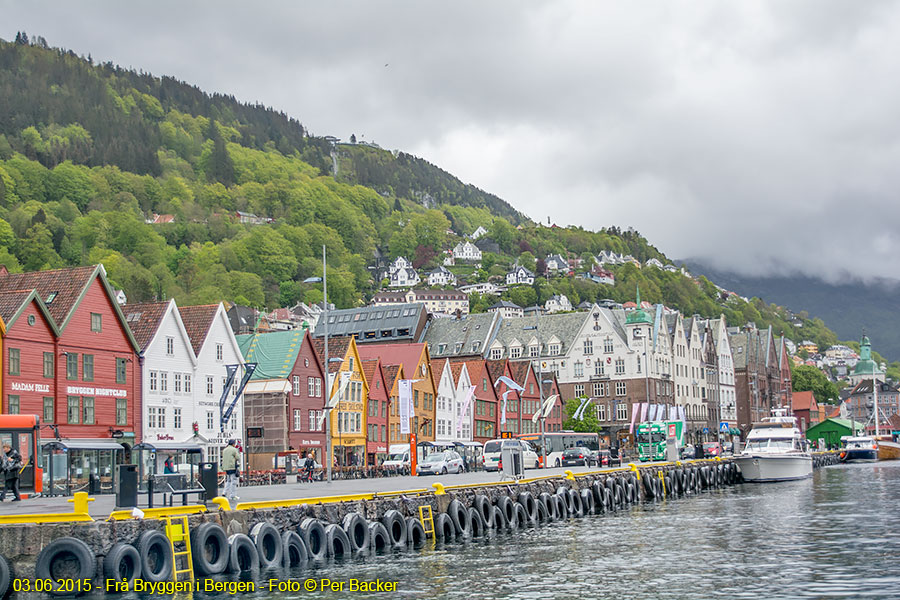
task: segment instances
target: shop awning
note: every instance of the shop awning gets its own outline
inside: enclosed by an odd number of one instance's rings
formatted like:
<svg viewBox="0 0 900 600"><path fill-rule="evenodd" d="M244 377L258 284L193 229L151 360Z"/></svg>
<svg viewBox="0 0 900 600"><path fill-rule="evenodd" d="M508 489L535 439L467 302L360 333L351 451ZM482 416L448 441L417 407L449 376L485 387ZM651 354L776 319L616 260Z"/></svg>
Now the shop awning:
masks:
<svg viewBox="0 0 900 600"><path fill-rule="evenodd" d="M134 450L168 451L197 452L202 452L202 448L199 444L193 443L182 443L162 441L155 442L143 442L134 446Z"/></svg>
<svg viewBox="0 0 900 600"><path fill-rule="evenodd" d="M252 381L247 384L244 390L244 394L279 393L288 393L291 389L291 383L285 379L273 379L271 380L264 380Z"/></svg>
<svg viewBox="0 0 900 600"><path fill-rule="evenodd" d="M112 439L105 438L97 439L82 439L68 439L54 440L47 442L42 445L43 449L58 450L123 450L123 445Z"/></svg>

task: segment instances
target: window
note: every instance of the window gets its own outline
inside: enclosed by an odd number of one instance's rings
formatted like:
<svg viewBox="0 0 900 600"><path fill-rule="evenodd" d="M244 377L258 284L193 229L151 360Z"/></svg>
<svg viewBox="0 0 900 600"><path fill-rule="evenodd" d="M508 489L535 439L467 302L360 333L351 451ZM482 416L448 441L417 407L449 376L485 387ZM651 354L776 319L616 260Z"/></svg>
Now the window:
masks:
<svg viewBox="0 0 900 600"><path fill-rule="evenodd" d="M82 358L82 377L83 381L94 381L94 356L92 355L84 354Z"/></svg>
<svg viewBox="0 0 900 600"><path fill-rule="evenodd" d="M637 373L641 373L642 371L641 364L642 366L641 357L642 356L637 356L637 370L636 368Z"/></svg>
<svg viewBox="0 0 900 600"><path fill-rule="evenodd" d="M125 384L126 382L127 371L126 368L127 363L126 359L122 358L116 358L116 382L120 384ZM77 364L77 358L75 363ZM77 372L77 365L76 369Z"/></svg>
<svg viewBox="0 0 900 600"><path fill-rule="evenodd" d="M552 356L558 356L560 353L560 344L556 343L549 345L549 354Z"/></svg>
<svg viewBox="0 0 900 600"><path fill-rule="evenodd" d="M604 339L604 352L607 353L612 353L613 351L613 341L611 337L608 337Z"/></svg>
<svg viewBox="0 0 900 600"><path fill-rule="evenodd" d="M593 344L591 339L585 339L584 342L584 348L583 353L586 355L592 355L593 351Z"/></svg>
<svg viewBox="0 0 900 600"><path fill-rule="evenodd" d="M615 362L615 373L618 375L625 373L625 362L623 358L618 358Z"/></svg>
<svg viewBox="0 0 900 600"><path fill-rule="evenodd" d="M20 349L16 348L9 348L9 375L20 375Z"/></svg>
<svg viewBox="0 0 900 600"><path fill-rule="evenodd" d="M583 384L575 384L574 389L574 394L576 398L578 398L584 396L585 390L585 385Z"/></svg>
<svg viewBox="0 0 900 600"><path fill-rule="evenodd" d="M184 393L190 393L192 388L192 375L187 373L183 375L184 383Z"/></svg>
<svg viewBox="0 0 900 600"><path fill-rule="evenodd" d="M166 426L165 421L166 423L166 411L165 407L158 407L158 427L164 429Z"/></svg>
<svg viewBox="0 0 900 600"><path fill-rule="evenodd" d="M82 412L83 418L82 420L83 424L94 424L95 413L94 410L94 397L82 397Z"/></svg>
<svg viewBox="0 0 900 600"><path fill-rule="evenodd" d="M502 348L493 348L492 347L490 356L492 360L497 360L501 358L503 353L503 352Z"/></svg>
<svg viewBox="0 0 900 600"><path fill-rule="evenodd" d="M622 381L618 381L620 382L616 382L616 396L625 396L627 392L627 387L626 382Z"/></svg>
<svg viewBox="0 0 900 600"><path fill-rule="evenodd" d="M80 421L80 398L77 396L67 396L67 422L70 424L78 424Z"/></svg>
<svg viewBox="0 0 900 600"><path fill-rule="evenodd" d="M128 421L127 400L128 399L118 398L116 400L116 425L127 425Z"/></svg>
<svg viewBox="0 0 900 600"><path fill-rule="evenodd" d="M43 376L46 378L52 378L54 375L54 354L51 352L43 352Z"/></svg>
<svg viewBox="0 0 900 600"><path fill-rule="evenodd" d="M178 407L173 407L173 427L177 430L181 429L182 425L182 408Z"/></svg>
<svg viewBox="0 0 900 600"><path fill-rule="evenodd" d="M159 372L159 376L160 392L164 393L167 392L167 372Z"/></svg>
<svg viewBox="0 0 900 600"><path fill-rule="evenodd" d="M78 376L78 353L68 353L66 356L66 378L70 380L77 380Z"/></svg>
<svg viewBox="0 0 900 600"><path fill-rule="evenodd" d="M522 348L517 346L517 347L510 348L509 353L510 358L516 359L521 357L522 353Z"/></svg>
<svg viewBox="0 0 900 600"><path fill-rule="evenodd" d="M221 362L222 360L223 362L223 357L224 347L222 343L217 343L216 346L216 360Z"/></svg>
<svg viewBox="0 0 900 600"><path fill-rule="evenodd" d="M206 412L206 417L207 429L209 430L213 430L215 425L214 420L214 414L211 410Z"/></svg>
<svg viewBox="0 0 900 600"><path fill-rule="evenodd" d="M316 389L315 396L317 397L321 397L322 395L322 379L320 378L316 378Z"/></svg>
<svg viewBox="0 0 900 600"><path fill-rule="evenodd" d="M158 371L149 371L149 388L151 392L156 392L158 389Z"/></svg>
<svg viewBox="0 0 900 600"><path fill-rule="evenodd" d="M169 335L166 339L166 352L167 356L174 356L174 338Z"/></svg>
<svg viewBox="0 0 900 600"><path fill-rule="evenodd" d="M482 391L487 391L487 382L486 378L483 378L482 383Z"/></svg>
<svg viewBox="0 0 900 600"><path fill-rule="evenodd" d="M597 407L597 412L598 420L602 422L606 420L606 406L603 404L599 404Z"/></svg>
<svg viewBox="0 0 900 600"><path fill-rule="evenodd" d="M533 345L529 346L529 357L534 358L538 357L539 355L539 346L537 345Z"/></svg>
<svg viewBox="0 0 900 600"><path fill-rule="evenodd" d="M621 421L627 421L627 415L628 405L625 403L617 403L616 406L616 420Z"/></svg>
<svg viewBox="0 0 900 600"><path fill-rule="evenodd" d="M603 384L598 382L592 383L592 395L595 397L599 397L603 396L603 390L604 392Z"/></svg>
<svg viewBox="0 0 900 600"><path fill-rule="evenodd" d="M206 391L207 395L212 396L214 393L214 376L206 376Z"/></svg>
<svg viewBox="0 0 900 600"><path fill-rule="evenodd" d="M574 376L579 378L584 376L584 364L580 361L576 361L574 364Z"/></svg>
<svg viewBox="0 0 900 600"><path fill-rule="evenodd" d="M180 394L182 390L182 374L176 372L173 376L173 392Z"/></svg>
<svg viewBox="0 0 900 600"><path fill-rule="evenodd" d="M91 332L102 332L102 315L98 313L91 313Z"/></svg>
<svg viewBox="0 0 900 600"><path fill-rule="evenodd" d="M315 390L315 378L311 377L307 377L307 395L310 397L316 397Z"/></svg>
<svg viewBox="0 0 900 600"><path fill-rule="evenodd" d="M8 414L19 414L20 408L20 397L17 395L8 395L7 408Z"/></svg>

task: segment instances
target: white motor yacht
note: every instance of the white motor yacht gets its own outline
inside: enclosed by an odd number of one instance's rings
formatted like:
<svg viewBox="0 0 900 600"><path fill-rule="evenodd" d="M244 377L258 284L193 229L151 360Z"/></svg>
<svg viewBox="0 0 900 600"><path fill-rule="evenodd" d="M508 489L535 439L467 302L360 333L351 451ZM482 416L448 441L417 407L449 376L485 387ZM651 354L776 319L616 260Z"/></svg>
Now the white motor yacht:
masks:
<svg viewBox="0 0 900 600"><path fill-rule="evenodd" d="M795 480L812 476L812 458L808 450L807 442L797 427L795 417L787 416L785 409L775 409L771 417L764 418L762 423L755 423L748 436L746 448L734 458L746 482L769 482Z"/></svg>

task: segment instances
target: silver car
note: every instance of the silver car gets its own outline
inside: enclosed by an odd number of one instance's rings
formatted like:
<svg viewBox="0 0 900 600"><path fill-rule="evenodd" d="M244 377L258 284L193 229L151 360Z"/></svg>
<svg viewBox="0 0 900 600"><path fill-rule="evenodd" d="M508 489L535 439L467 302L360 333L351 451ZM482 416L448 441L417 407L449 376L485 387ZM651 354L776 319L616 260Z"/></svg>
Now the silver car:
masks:
<svg viewBox="0 0 900 600"><path fill-rule="evenodd" d="M439 474L444 475L450 473L462 473L464 466L463 460L459 454L451 449L439 452L434 452L425 457L417 466L417 475Z"/></svg>

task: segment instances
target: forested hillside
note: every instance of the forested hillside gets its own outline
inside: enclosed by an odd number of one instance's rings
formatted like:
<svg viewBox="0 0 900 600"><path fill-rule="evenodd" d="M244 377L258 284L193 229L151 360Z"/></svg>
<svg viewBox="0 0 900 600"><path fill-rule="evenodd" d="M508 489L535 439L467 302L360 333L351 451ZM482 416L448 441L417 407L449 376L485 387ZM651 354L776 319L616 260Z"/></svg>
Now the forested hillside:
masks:
<svg viewBox="0 0 900 600"><path fill-rule="evenodd" d="M383 283L375 278L376 255L408 257L422 272L440 265L443 253L482 225L499 252L486 252L480 266L451 267L462 282L500 281L514 261L543 274L542 257L554 253L591 260L601 249L631 255L642 263L651 258L669 261L638 232L610 227L597 232L532 224L502 199L471 187L420 158L361 145L340 144L309 134L299 121L265 107L242 104L227 96L209 95L187 84L92 61L21 35L16 42L0 42L0 262L14 271L103 262L115 284L125 290L131 302L173 297L181 304L230 301L268 308L321 300L320 286L300 283L307 277L321 274L321 246L328 247L329 299L342 308L365 302ZM614 267L616 286L601 285L570 276L538 278L536 285L511 288L504 297L524 306L544 301L554 293L565 293L574 304L608 298L621 302L632 299L639 284L643 299L709 317L724 313L732 325L752 321L798 338L787 312L756 299L749 303L722 294L708 280L630 264ZM826 346L837 338L819 320L808 320L802 334ZM472 310L483 310L497 299L472 296ZM332 177L333 154L337 157L338 174Z"/></svg>

